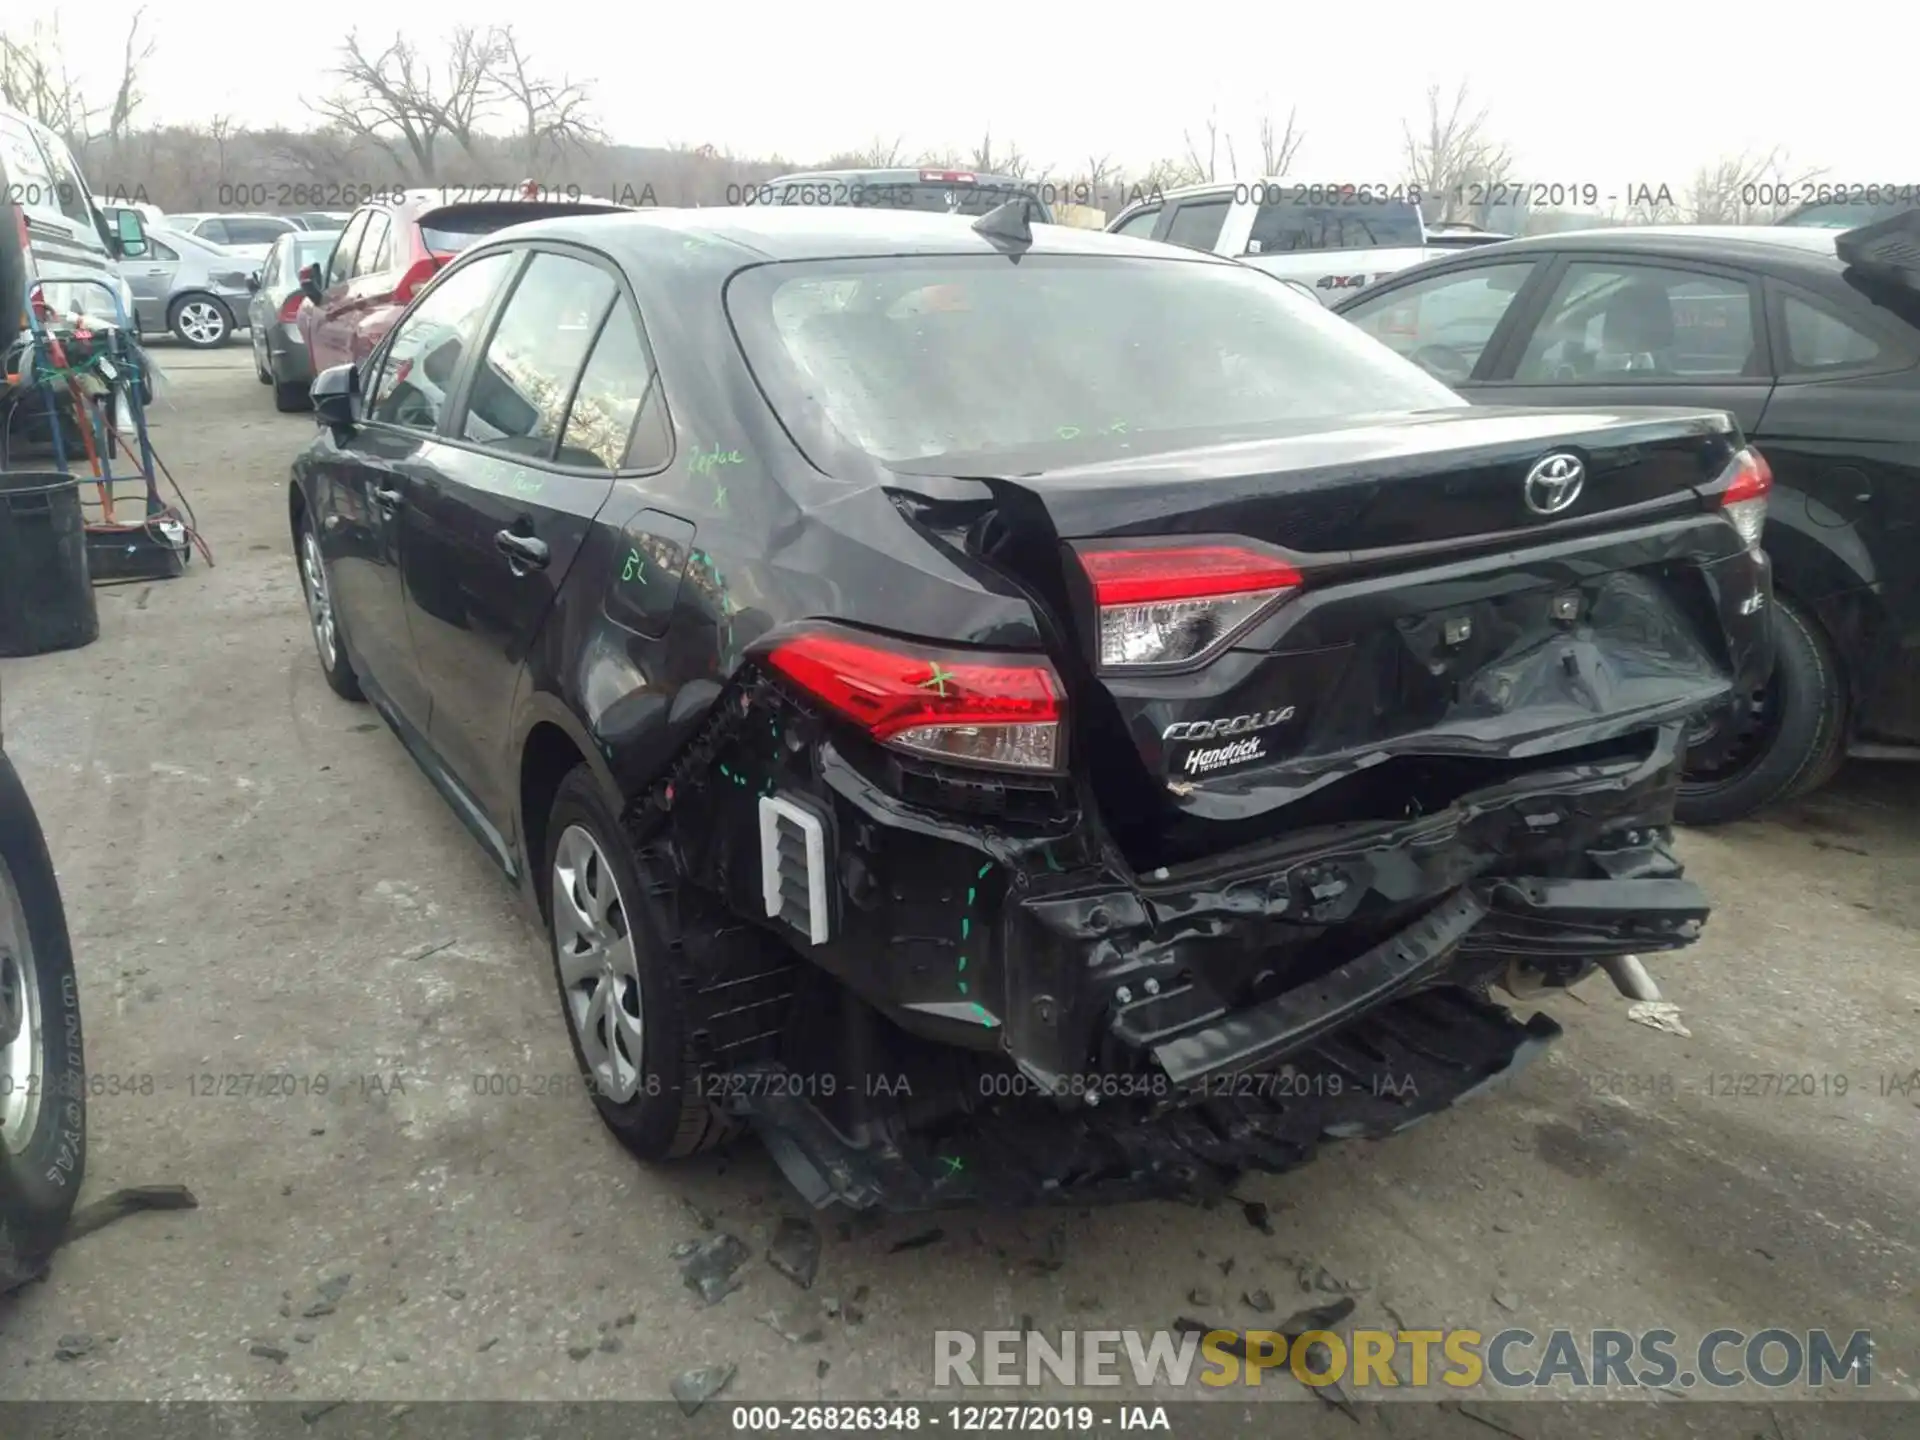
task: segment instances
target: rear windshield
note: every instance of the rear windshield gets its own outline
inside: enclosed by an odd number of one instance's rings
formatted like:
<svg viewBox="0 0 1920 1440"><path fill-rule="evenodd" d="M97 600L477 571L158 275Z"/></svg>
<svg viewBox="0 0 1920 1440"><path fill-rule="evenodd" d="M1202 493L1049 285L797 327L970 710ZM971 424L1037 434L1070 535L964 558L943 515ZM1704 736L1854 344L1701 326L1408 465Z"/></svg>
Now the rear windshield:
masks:
<svg viewBox="0 0 1920 1440"><path fill-rule="evenodd" d="M776 264L744 272L727 289L727 306L750 364L797 437L831 432L884 464L1058 449L1060 463L1082 463L1298 430L1319 419L1351 413L1460 406L1458 396L1342 319L1260 270L1213 263L1122 257L1029 255L1016 265L998 257L905 257Z"/></svg>
<svg viewBox="0 0 1920 1440"><path fill-rule="evenodd" d="M825 205L982 215L1008 200L1024 196L1031 202L1033 219L1050 224L1050 210L1031 188L1015 182L943 182L868 180L840 177L786 181L773 192L773 203L784 205Z"/></svg>
<svg viewBox="0 0 1920 1440"><path fill-rule="evenodd" d="M1263 254L1379 248L1417 248L1423 245L1424 233L1417 207L1407 201L1366 201L1340 194L1313 194L1319 187L1291 187L1277 183L1267 187L1267 196L1257 209L1248 242L1248 253Z"/></svg>
<svg viewBox="0 0 1920 1440"><path fill-rule="evenodd" d="M606 213L618 213L628 207L613 205L556 204L530 201L526 202L496 202L451 206L430 211L420 217L422 240L429 250L440 255L455 255L477 241L511 225L566 215Z"/></svg>

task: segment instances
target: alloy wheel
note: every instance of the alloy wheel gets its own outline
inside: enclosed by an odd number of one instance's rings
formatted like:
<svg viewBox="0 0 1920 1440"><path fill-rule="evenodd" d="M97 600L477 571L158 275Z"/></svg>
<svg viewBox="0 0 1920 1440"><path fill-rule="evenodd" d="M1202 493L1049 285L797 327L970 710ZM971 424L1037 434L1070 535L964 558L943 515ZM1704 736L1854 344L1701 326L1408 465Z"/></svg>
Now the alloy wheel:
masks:
<svg viewBox="0 0 1920 1440"><path fill-rule="evenodd" d="M324 668L331 671L336 664L338 643L334 617L323 559L315 536L311 529L304 529L301 541L301 564L308 611L318 654Z"/></svg>
<svg viewBox="0 0 1920 1440"><path fill-rule="evenodd" d="M48 1078L40 1051L41 1031L40 999L32 945L21 900L6 861L0 857L0 1151L17 1153L25 1148L37 1125L43 1088Z"/></svg>
<svg viewBox="0 0 1920 1440"><path fill-rule="evenodd" d="M177 327L185 338L195 344L210 345L218 342L226 334L227 322L219 308L209 301L194 300L188 302L180 308L176 318Z"/></svg>
<svg viewBox="0 0 1920 1440"><path fill-rule="evenodd" d="M625 907L615 876L596 838L581 825L571 825L563 832L556 847L551 880L554 943L568 1017L600 1097L620 1104L632 1099L641 1087L644 1050L644 1015L636 953Z"/></svg>

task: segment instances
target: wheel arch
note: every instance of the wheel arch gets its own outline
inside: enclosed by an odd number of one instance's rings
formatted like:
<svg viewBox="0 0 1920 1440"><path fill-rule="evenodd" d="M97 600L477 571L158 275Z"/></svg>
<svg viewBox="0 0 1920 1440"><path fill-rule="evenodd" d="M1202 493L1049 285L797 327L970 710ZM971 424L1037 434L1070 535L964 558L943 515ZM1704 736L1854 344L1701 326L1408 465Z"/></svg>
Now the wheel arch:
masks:
<svg viewBox="0 0 1920 1440"><path fill-rule="evenodd" d="M578 720L556 697L540 692L527 700L517 747L516 830L521 868L543 919L547 911L546 887L538 874L548 844L547 825L554 798L565 775L581 764L587 765L610 808L618 815L626 803L605 759Z"/></svg>

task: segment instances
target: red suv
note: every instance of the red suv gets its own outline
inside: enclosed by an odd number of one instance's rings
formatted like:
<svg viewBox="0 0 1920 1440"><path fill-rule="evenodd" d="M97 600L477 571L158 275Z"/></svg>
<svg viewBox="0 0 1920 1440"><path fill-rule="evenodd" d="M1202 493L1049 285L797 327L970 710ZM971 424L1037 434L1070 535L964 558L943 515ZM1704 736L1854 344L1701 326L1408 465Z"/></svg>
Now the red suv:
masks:
<svg viewBox="0 0 1920 1440"><path fill-rule="evenodd" d="M632 207L588 199L542 198L538 188L449 186L391 193L354 211L325 265L308 265L299 274L305 298L296 319L308 345L315 376L330 366L364 360L422 287L465 247L498 230L527 221L581 213L616 213Z"/></svg>

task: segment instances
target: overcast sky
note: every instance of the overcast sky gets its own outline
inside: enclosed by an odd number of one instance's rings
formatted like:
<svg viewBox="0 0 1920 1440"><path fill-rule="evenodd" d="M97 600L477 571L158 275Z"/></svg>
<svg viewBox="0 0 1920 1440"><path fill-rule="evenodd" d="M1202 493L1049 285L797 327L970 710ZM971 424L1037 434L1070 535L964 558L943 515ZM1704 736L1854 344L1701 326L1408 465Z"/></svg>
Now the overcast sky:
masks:
<svg viewBox="0 0 1920 1440"><path fill-rule="evenodd" d="M1603 197L1637 184L1684 186L1697 166L1744 149L1787 145L1797 166L1827 166L1829 179L1920 185L1920 161L1907 126L1889 123L1910 108L1913 48L1871 38L1872 25L1808 23L1810 11L1691 9L1673 0L1624 0L1584 7L1488 0L1413 4L1109 6L1081 17L1027 0L930 7L837 0L792 5L705 3L637 6L464 0L460 7L339 0L322 5L239 9L186 0L146 0L157 48L146 68L147 122L203 122L221 111L252 124L303 124L302 98L325 90L336 37L357 26L365 39L390 38L398 16L412 38L432 45L446 30L429 17L456 14L474 25L508 20L544 69L592 84L602 126L621 143L692 143L808 161L882 137L904 137L910 151L974 144L986 127L1062 174L1103 153L1135 170L1182 149L1182 130L1199 131L1211 109L1240 139L1241 175L1256 171L1258 117L1296 107L1305 136L1292 175L1356 184L1399 177L1402 121L1419 118L1427 85L1467 83L1517 157L1516 179L1599 186ZM75 72L109 90L131 0L65 6L65 47ZM56 7L30 0L8 6L9 34Z"/></svg>

